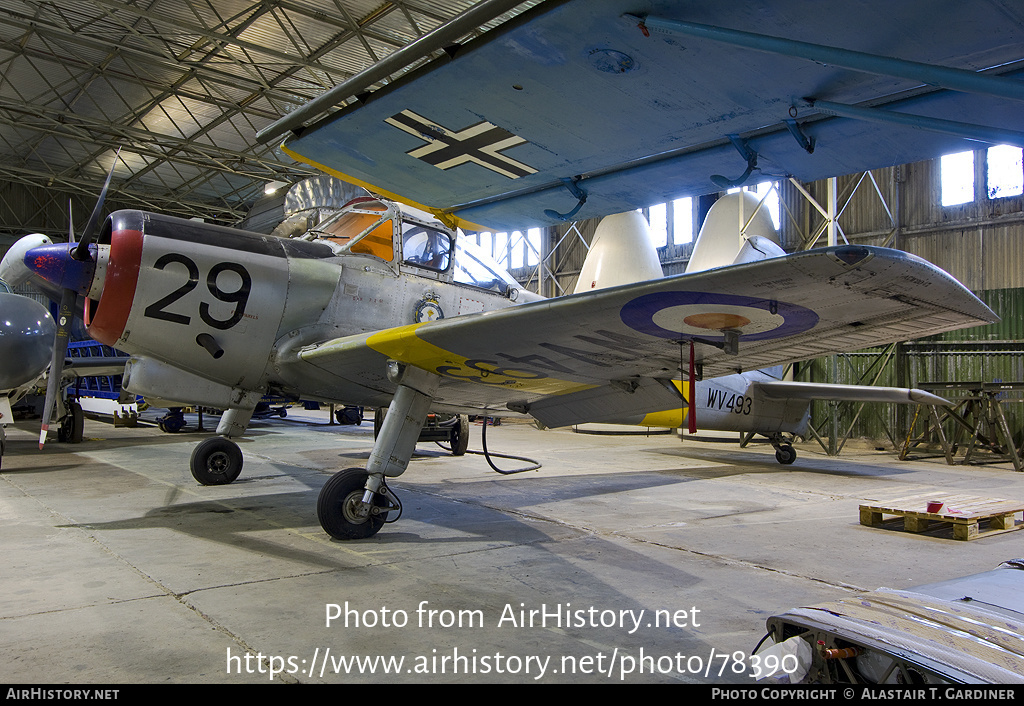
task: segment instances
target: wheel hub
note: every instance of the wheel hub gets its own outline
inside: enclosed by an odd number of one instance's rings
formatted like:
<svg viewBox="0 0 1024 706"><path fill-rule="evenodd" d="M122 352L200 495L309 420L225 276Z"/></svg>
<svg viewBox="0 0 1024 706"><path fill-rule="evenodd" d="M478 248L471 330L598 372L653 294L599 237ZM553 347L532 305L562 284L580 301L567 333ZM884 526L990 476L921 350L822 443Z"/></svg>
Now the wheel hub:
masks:
<svg viewBox="0 0 1024 706"><path fill-rule="evenodd" d="M345 499L342 504L342 510L345 520L353 524L360 524L366 522L369 516L369 508L362 502L363 490L351 492Z"/></svg>
<svg viewBox="0 0 1024 706"><path fill-rule="evenodd" d="M207 465L208 470L212 473L223 474L226 470L230 462L226 453L220 452L215 452L208 458Z"/></svg>

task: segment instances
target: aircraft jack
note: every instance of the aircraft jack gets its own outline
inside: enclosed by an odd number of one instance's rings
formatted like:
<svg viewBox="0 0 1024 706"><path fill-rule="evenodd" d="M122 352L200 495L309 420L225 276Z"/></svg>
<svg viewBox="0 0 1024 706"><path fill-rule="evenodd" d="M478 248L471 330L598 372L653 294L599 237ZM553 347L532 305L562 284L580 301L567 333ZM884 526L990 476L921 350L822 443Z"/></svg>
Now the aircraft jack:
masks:
<svg viewBox="0 0 1024 706"><path fill-rule="evenodd" d="M373 447L366 469L352 468L340 471L330 478L318 495L317 512L322 529L336 539L358 539L373 536L388 521L388 514L393 510L401 511L401 503L386 485L385 478L401 475L408 466L440 381L439 376L389 360L387 377L398 386Z"/></svg>

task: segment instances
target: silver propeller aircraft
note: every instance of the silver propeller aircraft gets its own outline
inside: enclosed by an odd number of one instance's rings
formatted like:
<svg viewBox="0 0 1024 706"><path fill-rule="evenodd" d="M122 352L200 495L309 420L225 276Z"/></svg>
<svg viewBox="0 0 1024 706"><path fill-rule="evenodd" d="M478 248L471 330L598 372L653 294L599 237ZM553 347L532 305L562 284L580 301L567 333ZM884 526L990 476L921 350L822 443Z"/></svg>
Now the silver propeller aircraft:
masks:
<svg viewBox="0 0 1024 706"><path fill-rule="evenodd" d="M991 322L995 315L951 276L915 256L882 248L846 245L763 259L740 257L735 265L538 301L498 274L456 279L457 265L470 270L449 226L494 231L601 216L740 183L757 173L809 180L939 156L968 140L1019 142L1019 117L1019 44L1001 2L946 4L941 13L910 12L914 21L901 22L901 58L878 57L878 19L895 11L881 0L837 6L827 15L808 13L798 0L736 4L653 2L610 0L547 0L463 46L451 46L465 31L445 26L302 107L256 136L265 141L283 135L285 152L386 198L355 201L297 238L264 236L132 210L114 212L95 234L90 224L78 245L31 249L24 265L60 291L62 322L82 304L90 335L133 355L125 385L135 393L226 409L215 437L194 451L191 471L203 483L231 482L242 468L241 452L231 438L242 434L261 395L270 393L388 409L366 468L344 469L327 481L318 499L318 519L332 537L355 538L374 535L400 505L384 479L404 473L427 411L530 416L548 426L631 419L684 405L676 379L694 382ZM833 36L841 26L844 47L813 45L786 35ZM435 48L444 54L368 93L381 78L428 57ZM757 401L736 389L732 413L739 417ZM441 221L405 213L393 200L421 207ZM763 380L761 392L795 394ZM480 3L506 12L517 1ZM731 166L744 174L732 179L715 173Z"/></svg>
<svg viewBox="0 0 1024 706"><path fill-rule="evenodd" d="M992 312L952 277L917 257L889 249L844 245L546 300L518 290L510 280L457 246L455 234L440 223L405 212L395 203L365 196L351 202L298 238L267 236L134 210L113 212L98 231L98 243L42 245L26 251L23 266L53 287L83 297L88 334L133 356L125 371L124 387L135 394L225 409L215 436L200 443L192 453L192 474L203 484L231 483L242 470L242 454L233 438L243 433L260 398L266 393L388 409L366 467L341 470L322 487L317 507L320 524L335 538L373 536L400 504L385 480L404 473L428 411L530 416L550 427L586 422L621 421L687 404L673 379L712 378L994 321ZM742 418L756 401L747 393L736 416Z"/></svg>

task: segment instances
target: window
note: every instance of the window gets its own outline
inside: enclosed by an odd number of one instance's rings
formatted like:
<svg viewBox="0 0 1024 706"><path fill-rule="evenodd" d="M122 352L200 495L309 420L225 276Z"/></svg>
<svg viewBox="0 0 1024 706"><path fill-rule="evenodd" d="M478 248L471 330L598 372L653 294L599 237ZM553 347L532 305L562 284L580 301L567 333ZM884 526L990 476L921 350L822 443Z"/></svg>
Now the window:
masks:
<svg viewBox="0 0 1024 706"><path fill-rule="evenodd" d="M527 231L526 236L528 243L525 266L537 266L540 262L540 254L542 245L541 240L541 228L532 228Z"/></svg>
<svg viewBox="0 0 1024 706"><path fill-rule="evenodd" d="M762 182L753 186L741 187L736 187L728 190L727 193L736 193L742 188L756 195L759 199L763 199L762 209L766 209L771 218L774 226L777 232L780 226L781 209L778 189L775 188L775 182ZM768 194L766 198L764 194Z"/></svg>
<svg viewBox="0 0 1024 706"><path fill-rule="evenodd" d="M693 201L692 196L673 200L673 244L680 245L692 242L693 238Z"/></svg>
<svg viewBox="0 0 1024 706"><path fill-rule="evenodd" d="M535 266L539 264L541 248L542 228L532 228L525 232L520 231L492 233L488 232L480 232L470 236L472 242L478 245L483 252L487 254L507 269L512 269L528 266Z"/></svg>
<svg viewBox="0 0 1024 706"><path fill-rule="evenodd" d="M975 197L974 186L974 151L966 151L942 156L940 160L940 174L941 204L946 207L974 201Z"/></svg>
<svg viewBox="0 0 1024 706"><path fill-rule="evenodd" d="M1024 168L1022 168L1022 148L1005 145L1000 145L989 148L986 153L986 177L988 198L995 199L1024 194Z"/></svg>
<svg viewBox="0 0 1024 706"><path fill-rule="evenodd" d="M509 235L505 232L494 233L493 258L507 268L511 268L511 259Z"/></svg>
<svg viewBox="0 0 1024 706"><path fill-rule="evenodd" d="M481 250L478 246L474 244L472 236L459 236L457 243L458 253L455 266L454 277L455 281L484 289L488 289L503 293L519 287L518 283L493 260L488 253Z"/></svg>
<svg viewBox="0 0 1024 706"><path fill-rule="evenodd" d="M765 198L762 208L766 208L772 219L774 227L778 231L781 223L780 216L781 209L778 189L775 186L774 182L763 182L754 186L751 190L760 198ZM768 194L766 198L764 194Z"/></svg>
<svg viewBox="0 0 1024 706"><path fill-rule="evenodd" d="M436 271L445 271L449 268L452 246L452 242L448 234L433 228L409 222L403 222L403 259L405 263Z"/></svg>
<svg viewBox="0 0 1024 706"><path fill-rule="evenodd" d="M647 217L650 228L649 230L652 241L655 247L664 247L668 241L667 210L666 204L658 204L649 207Z"/></svg>

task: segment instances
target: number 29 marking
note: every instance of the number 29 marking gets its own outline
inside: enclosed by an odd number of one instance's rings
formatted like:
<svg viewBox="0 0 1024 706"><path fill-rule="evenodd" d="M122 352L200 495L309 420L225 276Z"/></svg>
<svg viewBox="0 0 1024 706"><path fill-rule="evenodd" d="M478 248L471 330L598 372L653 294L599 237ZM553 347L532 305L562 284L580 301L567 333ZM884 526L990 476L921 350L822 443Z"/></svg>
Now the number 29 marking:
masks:
<svg viewBox="0 0 1024 706"><path fill-rule="evenodd" d="M252 279L248 272L240 263L222 262L211 267L206 279L207 289L214 298L225 303L235 303L235 308L227 319L217 319L211 314L209 302L203 301L199 305L199 315L202 321L213 328L224 330L231 328L242 320L251 290ZM163 270L174 264L184 266L187 276L184 283L173 291L149 305L143 313L147 317L187 325L191 322L191 316L168 311L168 307L191 292L199 285L200 271L196 263L186 256L175 253L168 253L158 258L154 265L155 269ZM218 283L219 276L226 271L234 272L241 279L238 289L231 291L224 291Z"/></svg>

